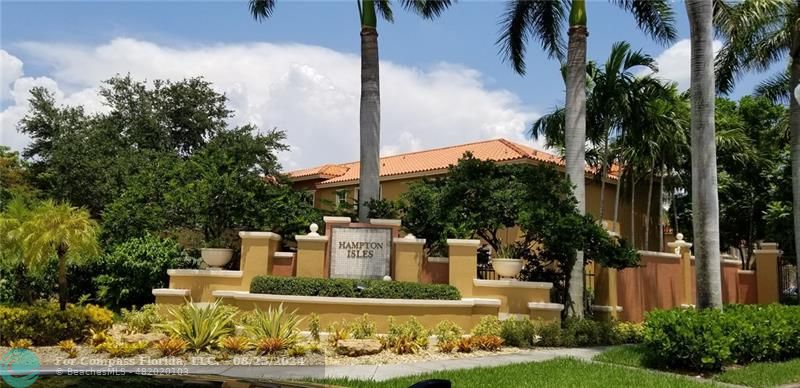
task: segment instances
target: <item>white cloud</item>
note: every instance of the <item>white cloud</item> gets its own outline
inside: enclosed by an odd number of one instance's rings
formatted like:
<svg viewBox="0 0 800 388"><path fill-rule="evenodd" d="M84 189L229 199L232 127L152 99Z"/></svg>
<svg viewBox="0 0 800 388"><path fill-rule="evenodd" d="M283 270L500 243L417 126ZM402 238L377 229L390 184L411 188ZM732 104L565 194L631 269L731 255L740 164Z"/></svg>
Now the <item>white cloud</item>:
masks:
<svg viewBox="0 0 800 388"><path fill-rule="evenodd" d="M351 161L358 159L358 135L360 83L360 60L358 56L315 46L295 44L250 43L181 47L168 46L134 39L120 38L101 45L87 46L37 42L18 45L26 55L54 69L46 78L60 94L59 102L85 104L92 112L103 108L94 92L100 82L117 74L130 73L134 78L152 80L158 78L180 79L191 76L202 76L212 82L217 90L226 93L235 112L232 124L253 123L264 129L275 127L286 131L292 150L280 156L285 168L290 169L323 163ZM523 105L513 93L500 89L489 89L478 71L458 65L443 63L422 69L381 61L382 151L389 154L497 137L523 142L525 126L538 116L532 109ZM11 126L25 113L25 102L17 99L31 88L16 81L12 90L16 103L2 112L2 141L18 147L26 141ZM17 81L34 82L32 78L20 78L20 69Z"/></svg>
<svg viewBox="0 0 800 388"><path fill-rule="evenodd" d="M684 39L677 42L665 50L655 58L659 69L657 77L667 80L677 82L680 90L688 89L690 85L690 73L691 45L689 39ZM715 40L713 43L713 49L715 54L718 52L722 45L721 41ZM651 73L651 70L643 70L639 74L646 74Z"/></svg>
<svg viewBox="0 0 800 388"><path fill-rule="evenodd" d="M0 102L10 97L10 90L9 86L23 75L23 65L22 61L6 52L5 50L0 50Z"/></svg>

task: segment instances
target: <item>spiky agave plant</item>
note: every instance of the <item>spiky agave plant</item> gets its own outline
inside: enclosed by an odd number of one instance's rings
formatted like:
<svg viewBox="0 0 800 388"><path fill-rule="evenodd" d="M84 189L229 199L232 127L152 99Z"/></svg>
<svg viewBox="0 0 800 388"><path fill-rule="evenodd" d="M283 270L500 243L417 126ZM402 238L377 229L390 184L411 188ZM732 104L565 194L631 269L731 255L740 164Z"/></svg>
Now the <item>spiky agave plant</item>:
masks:
<svg viewBox="0 0 800 388"><path fill-rule="evenodd" d="M296 310L292 311L286 311L281 303L277 308L273 309L271 305L266 312L262 310L254 310L251 317L249 324L246 328L247 333L252 337L261 340L265 339L278 340L285 347L291 346L298 342L299 338L299 325L303 320L296 315Z"/></svg>
<svg viewBox="0 0 800 388"><path fill-rule="evenodd" d="M170 309L169 314L172 318L166 322L153 325L173 336L186 340L188 349L198 352L205 350L207 351L217 346L220 339L234 332L235 328L233 322L234 314L230 314L230 309L224 308L220 300L203 306L190 302L183 305L176 309Z"/></svg>

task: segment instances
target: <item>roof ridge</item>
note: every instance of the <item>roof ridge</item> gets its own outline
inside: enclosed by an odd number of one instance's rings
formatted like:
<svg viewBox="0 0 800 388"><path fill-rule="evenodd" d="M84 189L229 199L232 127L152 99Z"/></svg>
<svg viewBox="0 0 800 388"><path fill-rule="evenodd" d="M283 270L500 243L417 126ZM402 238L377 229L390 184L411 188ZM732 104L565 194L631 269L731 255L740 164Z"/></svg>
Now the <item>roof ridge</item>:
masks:
<svg viewBox="0 0 800 388"><path fill-rule="evenodd" d="M501 137L500 141L507 146L515 151L520 154L521 157L527 157L529 158L533 156L531 152L529 152L526 150L521 148L519 144L515 143Z"/></svg>

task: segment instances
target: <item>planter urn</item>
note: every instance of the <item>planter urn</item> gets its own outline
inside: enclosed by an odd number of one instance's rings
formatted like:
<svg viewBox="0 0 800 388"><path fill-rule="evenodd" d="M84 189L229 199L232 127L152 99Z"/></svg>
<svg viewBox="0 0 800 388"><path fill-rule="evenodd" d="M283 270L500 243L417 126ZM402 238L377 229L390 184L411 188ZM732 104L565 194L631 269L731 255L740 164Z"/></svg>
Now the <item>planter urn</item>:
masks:
<svg viewBox="0 0 800 388"><path fill-rule="evenodd" d="M201 248L201 258L206 264L210 270L219 270L223 267L230 262L233 254L233 250L226 248Z"/></svg>
<svg viewBox="0 0 800 388"><path fill-rule="evenodd" d="M519 259L511 258L494 258L490 261L494 270L500 277L509 278L516 278L519 273L520 273L523 266L523 260Z"/></svg>

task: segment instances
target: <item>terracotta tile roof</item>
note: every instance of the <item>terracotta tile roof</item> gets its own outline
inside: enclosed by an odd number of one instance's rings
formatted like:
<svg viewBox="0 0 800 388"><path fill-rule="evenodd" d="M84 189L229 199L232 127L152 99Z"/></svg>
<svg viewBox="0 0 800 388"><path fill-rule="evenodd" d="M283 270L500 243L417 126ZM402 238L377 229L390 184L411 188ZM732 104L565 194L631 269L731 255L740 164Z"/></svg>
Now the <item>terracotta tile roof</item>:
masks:
<svg viewBox="0 0 800 388"><path fill-rule="evenodd" d="M563 166L564 162L560 157L503 139L490 140L421 151L389 156L381 158L381 177L393 176L431 171L443 170L456 163L468 151L480 160L508 161L528 159ZM317 175L322 178L331 177L321 182L318 185L338 184L351 181L357 181L359 177L359 162L353 162L336 165L327 165L289 172L289 178L296 179ZM587 173L592 171L587 168Z"/></svg>

